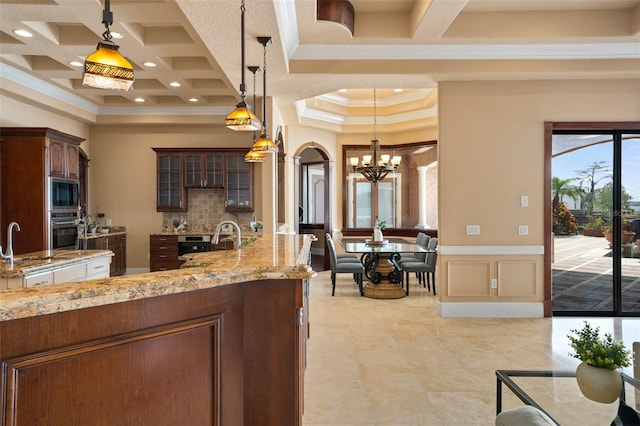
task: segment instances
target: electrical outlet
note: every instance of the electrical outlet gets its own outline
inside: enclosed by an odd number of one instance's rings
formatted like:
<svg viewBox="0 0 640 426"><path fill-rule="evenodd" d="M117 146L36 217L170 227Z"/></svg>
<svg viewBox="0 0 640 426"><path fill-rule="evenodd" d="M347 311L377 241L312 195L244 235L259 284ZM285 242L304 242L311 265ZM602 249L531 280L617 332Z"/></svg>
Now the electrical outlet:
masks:
<svg viewBox="0 0 640 426"><path fill-rule="evenodd" d="M497 287L497 279L491 279L491 287L492 289L496 289Z"/></svg>
<svg viewBox="0 0 640 426"><path fill-rule="evenodd" d="M518 230L519 235L528 235L528 225L519 225Z"/></svg>
<svg viewBox="0 0 640 426"><path fill-rule="evenodd" d="M467 225L466 228L466 234L469 235L480 235L480 226L478 225Z"/></svg>

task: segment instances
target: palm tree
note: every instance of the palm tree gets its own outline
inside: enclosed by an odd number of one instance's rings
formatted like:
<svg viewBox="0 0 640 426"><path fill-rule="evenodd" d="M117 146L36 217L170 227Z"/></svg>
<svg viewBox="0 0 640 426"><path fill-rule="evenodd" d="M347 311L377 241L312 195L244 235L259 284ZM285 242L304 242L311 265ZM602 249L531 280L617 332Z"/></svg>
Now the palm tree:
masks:
<svg viewBox="0 0 640 426"><path fill-rule="evenodd" d="M557 177L552 177L552 184L553 207L556 207L563 196L568 196L575 200L575 199L579 197L580 191L574 186L568 185L576 178L561 179Z"/></svg>

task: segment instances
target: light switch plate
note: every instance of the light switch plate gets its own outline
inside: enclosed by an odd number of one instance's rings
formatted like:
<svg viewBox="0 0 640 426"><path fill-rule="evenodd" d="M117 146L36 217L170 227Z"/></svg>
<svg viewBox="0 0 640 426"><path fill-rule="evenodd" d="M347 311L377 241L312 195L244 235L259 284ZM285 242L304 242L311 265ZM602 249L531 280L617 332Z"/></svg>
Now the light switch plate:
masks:
<svg viewBox="0 0 640 426"><path fill-rule="evenodd" d="M526 195L522 195L520 201L521 207L528 207L528 196Z"/></svg>

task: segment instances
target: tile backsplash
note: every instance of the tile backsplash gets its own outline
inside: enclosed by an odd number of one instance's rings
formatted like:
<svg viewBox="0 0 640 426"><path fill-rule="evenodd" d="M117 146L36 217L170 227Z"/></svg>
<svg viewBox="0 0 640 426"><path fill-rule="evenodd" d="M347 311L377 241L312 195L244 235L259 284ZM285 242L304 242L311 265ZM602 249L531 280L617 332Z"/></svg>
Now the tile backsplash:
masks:
<svg viewBox="0 0 640 426"><path fill-rule="evenodd" d="M163 213L163 228L172 229L174 220L180 220L182 216L187 222L187 230L210 230L223 220L232 220L239 224L242 228L249 228L249 222L254 218L254 213L250 212L246 212L230 213L225 211L225 206L224 189L203 189L193 188L188 190L188 210L185 212L167 212Z"/></svg>

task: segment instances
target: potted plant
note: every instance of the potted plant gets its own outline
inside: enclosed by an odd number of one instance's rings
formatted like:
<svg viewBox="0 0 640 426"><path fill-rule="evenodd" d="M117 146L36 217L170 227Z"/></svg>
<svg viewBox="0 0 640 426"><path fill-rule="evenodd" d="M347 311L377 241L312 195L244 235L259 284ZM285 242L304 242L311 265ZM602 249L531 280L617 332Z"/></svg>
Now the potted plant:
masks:
<svg viewBox="0 0 640 426"><path fill-rule="evenodd" d="M603 237L603 230L605 223L602 217L589 216L589 221L584 225L583 230L583 236Z"/></svg>
<svg viewBox="0 0 640 426"><path fill-rule="evenodd" d="M636 232L630 230L628 221L625 217L622 220L622 227L621 244L624 245L628 244L632 242ZM609 243L611 248L613 244L613 231L612 224L610 223L604 227L603 232L605 238Z"/></svg>
<svg viewBox="0 0 640 426"><path fill-rule="evenodd" d="M622 342L614 340L610 333L605 333L603 339L599 335L599 327L594 328L585 320L584 326L581 330L574 329L570 331L575 335L568 335L573 351L570 355L582 361L577 368L576 377L579 387L584 396L594 401L604 403L611 403L617 399L622 388L622 378L616 370L622 367L628 367L631 363L631 351L627 350Z"/></svg>

